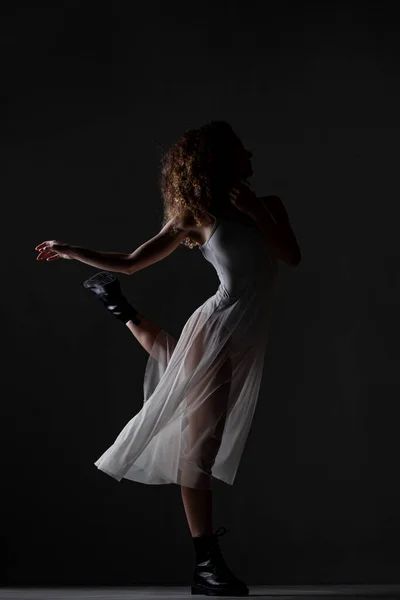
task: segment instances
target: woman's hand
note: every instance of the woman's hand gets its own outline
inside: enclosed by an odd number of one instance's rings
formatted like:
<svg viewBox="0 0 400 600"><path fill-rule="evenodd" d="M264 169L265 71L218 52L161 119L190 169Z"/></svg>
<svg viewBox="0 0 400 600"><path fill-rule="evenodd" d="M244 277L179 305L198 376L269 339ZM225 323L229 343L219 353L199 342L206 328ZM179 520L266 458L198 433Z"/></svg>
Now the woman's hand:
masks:
<svg viewBox="0 0 400 600"><path fill-rule="evenodd" d="M68 259L72 259L71 253L72 251L72 246L56 240L52 240L43 242L34 248L40 252L35 260L41 260L45 259L48 261L54 260L60 258Z"/></svg>
<svg viewBox="0 0 400 600"><path fill-rule="evenodd" d="M251 212L259 205L259 201L254 193L249 186L244 183L239 183L229 191L229 196L230 200L234 206L243 212L247 214Z"/></svg>

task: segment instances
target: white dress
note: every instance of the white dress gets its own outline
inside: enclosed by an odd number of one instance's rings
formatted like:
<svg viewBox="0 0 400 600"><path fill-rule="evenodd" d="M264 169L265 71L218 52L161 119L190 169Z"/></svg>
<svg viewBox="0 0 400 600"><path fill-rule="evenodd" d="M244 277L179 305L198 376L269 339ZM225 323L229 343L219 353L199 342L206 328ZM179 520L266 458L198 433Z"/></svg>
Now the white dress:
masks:
<svg viewBox="0 0 400 600"><path fill-rule="evenodd" d="M213 477L231 485L234 481L254 414L262 376L271 312L271 303L278 271L277 261L268 250L262 234L258 228L216 217L212 232L207 242L200 247L202 254L215 268L220 281L217 291L195 310L186 323L178 340L162 329L153 343L144 374L144 401L142 409L130 419L112 444L94 464L101 470L119 481L123 478L147 484L176 484L196 488L210 488Z"/></svg>

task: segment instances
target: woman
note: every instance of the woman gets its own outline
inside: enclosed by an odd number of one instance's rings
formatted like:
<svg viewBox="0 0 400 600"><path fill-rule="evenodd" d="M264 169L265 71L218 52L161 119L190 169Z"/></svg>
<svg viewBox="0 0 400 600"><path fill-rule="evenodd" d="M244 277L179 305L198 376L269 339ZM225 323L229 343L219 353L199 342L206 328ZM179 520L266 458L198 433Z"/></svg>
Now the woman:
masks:
<svg viewBox="0 0 400 600"><path fill-rule="evenodd" d="M164 206L164 216L160 232L130 254L92 251L53 240L38 244L38 260L75 259L103 270L84 282L84 286L98 297L110 312L123 322L149 354L144 377L144 401L142 409L127 423L112 445L95 463L98 468L119 481L123 478L148 484L180 484L184 507L196 554L196 564L192 585L192 594L221 595L248 595L248 587L233 575L224 562L217 538L228 530L212 532L212 477L233 484L254 413L261 380L278 258L292 267L300 263L300 252L285 209L278 197L256 198L246 179L252 175L251 155L226 121L212 121L197 129L188 130L166 153L161 162L160 183ZM181 245L198 249L217 271L220 282L217 292L195 310L176 339L132 307L122 293L118 279L111 272L131 274L167 257Z"/></svg>

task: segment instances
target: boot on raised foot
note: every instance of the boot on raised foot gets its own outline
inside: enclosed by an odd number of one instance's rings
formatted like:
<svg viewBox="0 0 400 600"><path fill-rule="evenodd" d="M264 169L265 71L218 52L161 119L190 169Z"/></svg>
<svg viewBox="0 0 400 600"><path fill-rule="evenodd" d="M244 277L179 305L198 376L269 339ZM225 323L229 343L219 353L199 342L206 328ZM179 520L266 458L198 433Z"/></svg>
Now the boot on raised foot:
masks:
<svg viewBox="0 0 400 600"><path fill-rule="evenodd" d="M116 276L112 273L107 271L102 271L85 280L82 285L93 293L101 300L103 304L114 316L125 324L131 319L135 324L140 325L140 321L138 317L138 313L135 308L131 306L125 297L122 293L120 283Z"/></svg>

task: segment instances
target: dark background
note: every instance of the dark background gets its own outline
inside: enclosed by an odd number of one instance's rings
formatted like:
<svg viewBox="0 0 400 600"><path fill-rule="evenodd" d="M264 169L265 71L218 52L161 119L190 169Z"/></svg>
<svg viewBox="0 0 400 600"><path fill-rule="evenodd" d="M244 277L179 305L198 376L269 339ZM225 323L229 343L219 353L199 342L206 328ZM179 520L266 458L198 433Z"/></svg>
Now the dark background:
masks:
<svg viewBox="0 0 400 600"><path fill-rule="evenodd" d="M188 583L195 559L178 486L148 486L124 480L118 483L92 464L109 447L125 424L142 407L142 383L147 354L127 329L104 311L80 284L96 270L77 261L36 262L35 245L53 238L97 250L130 252L159 231L163 211L157 178L161 155L185 130L219 118L227 120L253 153L253 187L259 195L280 194L287 208L304 257L296 270L281 264L275 311L262 386L253 425L233 488L216 481L214 524L232 529L221 543L231 569L251 584L399 582L399 309L399 24L394 3L182 2L54 2L50 5L3 3L1 10L1 127L3 276L2 291L3 392L1 406L1 583L10 584ZM191 312L217 290L218 276L198 251L180 247L172 256L130 277L121 275L123 290L137 309L177 337Z"/></svg>

